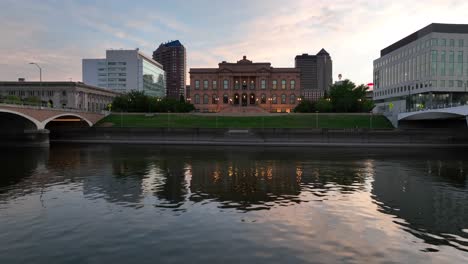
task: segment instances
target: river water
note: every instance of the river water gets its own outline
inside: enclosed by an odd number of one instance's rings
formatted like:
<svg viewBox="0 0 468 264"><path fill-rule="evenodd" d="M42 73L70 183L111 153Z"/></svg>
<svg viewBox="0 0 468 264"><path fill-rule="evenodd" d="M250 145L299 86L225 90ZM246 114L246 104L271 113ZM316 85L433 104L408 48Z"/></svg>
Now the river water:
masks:
<svg viewBox="0 0 468 264"><path fill-rule="evenodd" d="M468 263L468 151L448 149L393 150L387 149L354 149L187 147L84 145L54 145L49 149L2 149L0 156L0 263L373 263Z"/></svg>

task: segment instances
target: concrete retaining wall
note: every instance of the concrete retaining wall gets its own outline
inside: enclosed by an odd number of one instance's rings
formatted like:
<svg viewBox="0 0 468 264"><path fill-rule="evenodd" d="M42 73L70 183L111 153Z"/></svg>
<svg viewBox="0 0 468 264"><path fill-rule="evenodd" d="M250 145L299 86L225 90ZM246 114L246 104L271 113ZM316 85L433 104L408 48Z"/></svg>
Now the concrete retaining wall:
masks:
<svg viewBox="0 0 468 264"><path fill-rule="evenodd" d="M7 132L0 132L0 146L9 146L32 147L49 147L49 131L44 129L42 130L26 130L22 132L15 131L11 132L5 131Z"/></svg>
<svg viewBox="0 0 468 264"><path fill-rule="evenodd" d="M255 145L278 146L364 146L368 147L397 146L429 146L434 147L441 146L468 147L468 129L456 130L379 130L357 129L251 129L192 129L154 128L150 129L132 128L70 128L54 131L51 135L51 142L101 143L161 144L196 145Z"/></svg>

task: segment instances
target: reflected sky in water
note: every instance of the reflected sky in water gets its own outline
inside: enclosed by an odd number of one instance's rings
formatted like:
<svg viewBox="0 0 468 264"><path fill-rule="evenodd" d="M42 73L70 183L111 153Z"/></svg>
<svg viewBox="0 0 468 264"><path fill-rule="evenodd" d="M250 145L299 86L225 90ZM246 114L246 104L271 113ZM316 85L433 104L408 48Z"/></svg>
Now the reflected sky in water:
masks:
<svg viewBox="0 0 468 264"><path fill-rule="evenodd" d="M364 262L459 263L468 261L468 155L461 150L445 149L430 150L368 149L301 149L277 148L117 146L55 145L48 149L9 149L1 154L0 201L0 263L100 263L104 262L125 263L183 263L189 262L264 263L280 262L297 263Z"/></svg>

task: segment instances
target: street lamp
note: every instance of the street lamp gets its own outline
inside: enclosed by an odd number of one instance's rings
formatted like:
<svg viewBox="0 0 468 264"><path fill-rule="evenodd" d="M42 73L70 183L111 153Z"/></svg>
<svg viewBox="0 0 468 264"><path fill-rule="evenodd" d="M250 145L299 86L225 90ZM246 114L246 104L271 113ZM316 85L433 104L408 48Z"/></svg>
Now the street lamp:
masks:
<svg viewBox="0 0 468 264"><path fill-rule="evenodd" d="M316 111L316 128L318 128L318 112L320 111Z"/></svg>
<svg viewBox="0 0 468 264"><path fill-rule="evenodd" d="M467 102L466 98L467 96L467 92L468 82L467 80L464 84L464 94L463 96L464 100L463 104L466 104Z"/></svg>
<svg viewBox="0 0 468 264"><path fill-rule="evenodd" d="M39 69L40 81L41 83L42 81L42 70L40 66L36 63L32 62L31 62L28 64L34 65Z"/></svg>

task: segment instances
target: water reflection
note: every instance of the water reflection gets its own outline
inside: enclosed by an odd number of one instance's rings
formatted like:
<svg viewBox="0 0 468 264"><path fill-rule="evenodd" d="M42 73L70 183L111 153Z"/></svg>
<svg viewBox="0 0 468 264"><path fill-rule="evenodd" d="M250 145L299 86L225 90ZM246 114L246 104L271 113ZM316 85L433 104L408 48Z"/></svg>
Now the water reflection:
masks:
<svg viewBox="0 0 468 264"><path fill-rule="evenodd" d="M17 149L1 154L1 165L4 172L0 178L0 204L8 207L10 201L23 196L46 193L56 187L66 188L65 197L69 191L80 191L87 200L100 201L137 210L145 206L160 210L184 214L199 206L214 206L222 212L253 213L270 211L277 208L289 208L304 204L319 203L344 213L351 214L342 205L353 204L354 197L369 197L377 207L378 211L367 205L373 211L373 217L383 218L382 213L393 217L393 223L406 232L433 246L446 245L466 252L468 248L468 197L467 182L468 156L453 150L438 150L434 153L416 150L404 153L388 150L309 150L299 152L295 149L212 148L100 146L53 146L50 151L23 149ZM43 206L50 202L45 199Z"/></svg>
<svg viewBox="0 0 468 264"><path fill-rule="evenodd" d="M465 161L445 161L428 159L419 161L412 160L408 161L402 161L390 167L383 162L377 162L377 168L372 186L372 193L382 212L396 216L404 221L395 220L395 223L401 225L404 230L432 245L449 245L468 252L468 235L466 231L468 224L468 206L467 177L466 173L468 165Z"/></svg>

